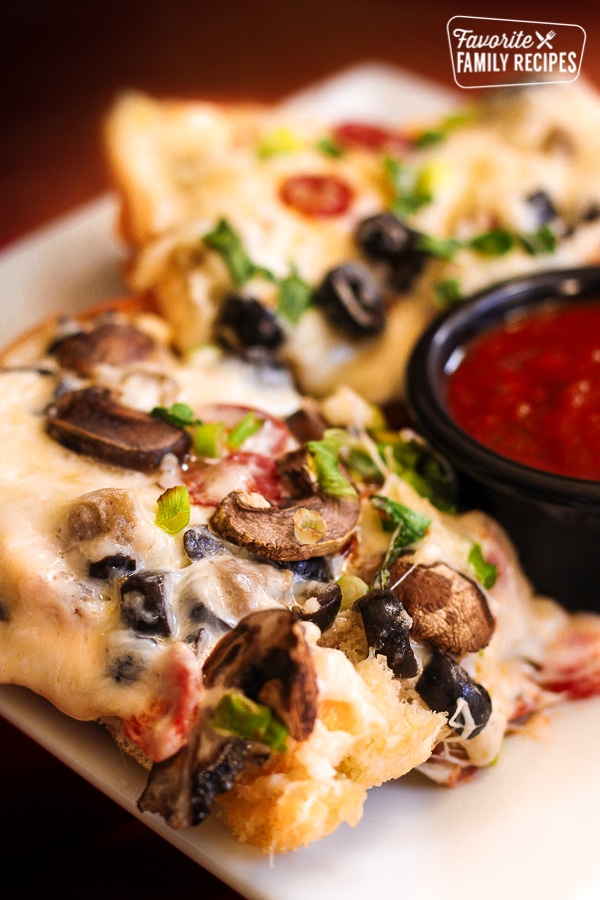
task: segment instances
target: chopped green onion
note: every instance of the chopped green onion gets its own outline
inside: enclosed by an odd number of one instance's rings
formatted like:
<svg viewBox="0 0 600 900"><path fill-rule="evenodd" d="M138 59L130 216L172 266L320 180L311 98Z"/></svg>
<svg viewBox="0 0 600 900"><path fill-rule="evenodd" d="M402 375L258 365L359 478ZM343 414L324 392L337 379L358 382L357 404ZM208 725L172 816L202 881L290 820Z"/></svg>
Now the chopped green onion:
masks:
<svg viewBox="0 0 600 900"><path fill-rule="evenodd" d="M232 428L227 438L227 444L230 449L239 449L246 440L261 429L264 424L264 419L260 418L255 412L250 411Z"/></svg>
<svg viewBox="0 0 600 900"><path fill-rule="evenodd" d="M200 420L196 418L192 409L188 404L177 402L170 407L156 407L151 410L151 415L156 418L160 418L175 426L184 428L199 424Z"/></svg>
<svg viewBox="0 0 600 900"><path fill-rule="evenodd" d="M279 720L268 706L253 701L240 692L226 692L218 703L210 720L210 724L215 730L238 736L246 740L256 741L265 744L277 752L284 752L286 747L288 731L285 725Z"/></svg>
<svg viewBox="0 0 600 900"><path fill-rule="evenodd" d="M352 607L356 600L363 596L369 591L369 587L362 579L357 576L351 575L343 575L336 581L342 592L342 598L340 611L344 611Z"/></svg>
<svg viewBox="0 0 600 900"><path fill-rule="evenodd" d="M182 485L177 485L166 490L158 499L155 523L169 534L176 534L188 525L190 518L190 498L187 488Z"/></svg>
<svg viewBox="0 0 600 900"><path fill-rule="evenodd" d="M222 422L209 422L200 424L194 431L193 438L195 452L199 455L210 458L220 458L226 452L227 446L227 440L225 427Z"/></svg>
<svg viewBox="0 0 600 900"><path fill-rule="evenodd" d="M481 547L478 543L473 543L468 559L469 566L477 579L486 589L491 589L494 585L497 579L497 567L484 559Z"/></svg>
<svg viewBox="0 0 600 900"><path fill-rule="evenodd" d="M353 485L340 471L339 448L335 442L324 439L319 441L311 441L306 444L307 449L313 458L317 480L320 490L325 494L338 497L356 497L356 491Z"/></svg>

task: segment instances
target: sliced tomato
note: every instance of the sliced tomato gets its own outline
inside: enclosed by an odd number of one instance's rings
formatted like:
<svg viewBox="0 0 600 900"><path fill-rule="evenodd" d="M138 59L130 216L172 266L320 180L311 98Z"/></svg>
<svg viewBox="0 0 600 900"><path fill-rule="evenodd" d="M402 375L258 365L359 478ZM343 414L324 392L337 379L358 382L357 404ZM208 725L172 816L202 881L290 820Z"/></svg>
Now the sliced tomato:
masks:
<svg viewBox="0 0 600 900"><path fill-rule="evenodd" d="M354 193L351 187L343 180L337 176L317 174L300 174L288 178L280 187L280 197L283 203L304 215L311 217L332 217L340 215L346 212L353 201Z"/></svg>
<svg viewBox="0 0 600 900"><path fill-rule="evenodd" d="M280 503L283 495L281 479L273 456L239 451L218 460L198 459L191 462L183 473L183 478L189 493L191 502L196 505L216 507L227 494L234 490L240 490L259 493L274 505Z"/></svg>
<svg viewBox="0 0 600 900"><path fill-rule="evenodd" d="M345 122L334 127L333 134L334 140L343 147L370 150L376 152L401 153L411 144L407 137L401 133L379 125L357 122Z"/></svg>

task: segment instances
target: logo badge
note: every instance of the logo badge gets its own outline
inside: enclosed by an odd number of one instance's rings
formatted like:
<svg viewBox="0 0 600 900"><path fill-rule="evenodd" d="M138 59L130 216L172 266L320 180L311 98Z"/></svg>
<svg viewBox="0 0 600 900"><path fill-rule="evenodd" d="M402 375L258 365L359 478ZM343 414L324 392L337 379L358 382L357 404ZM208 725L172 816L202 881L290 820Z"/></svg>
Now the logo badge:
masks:
<svg viewBox="0 0 600 900"><path fill-rule="evenodd" d="M576 80L580 74L586 38L585 30L580 25L462 16L455 16L449 20L447 28L454 79L458 86L464 88L476 88L533 84L571 82Z"/></svg>

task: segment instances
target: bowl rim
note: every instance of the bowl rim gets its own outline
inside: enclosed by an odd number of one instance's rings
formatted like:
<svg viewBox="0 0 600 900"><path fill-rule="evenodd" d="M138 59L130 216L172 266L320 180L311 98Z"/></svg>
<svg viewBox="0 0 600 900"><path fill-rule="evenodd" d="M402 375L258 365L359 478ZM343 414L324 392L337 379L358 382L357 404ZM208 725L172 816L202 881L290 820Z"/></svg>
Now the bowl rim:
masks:
<svg viewBox="0 0 600 900"><path fill-rule="evenodd" d="M547 270L499 281L481 290L437 316L418 339L410 355L406 369L405 392L406 404L415 428L427 442L458 470L494 489L528 499L566 507L589 507L591 512L600 502L600 482L566 476L540 470L509 459L488 448L466 433L449 414L444 403L444 386L448 376L448 364L452 355L469 341L489 328L502 322L508 314L518 309L528 312L555 303L600 300L600 265Z"/></svg>

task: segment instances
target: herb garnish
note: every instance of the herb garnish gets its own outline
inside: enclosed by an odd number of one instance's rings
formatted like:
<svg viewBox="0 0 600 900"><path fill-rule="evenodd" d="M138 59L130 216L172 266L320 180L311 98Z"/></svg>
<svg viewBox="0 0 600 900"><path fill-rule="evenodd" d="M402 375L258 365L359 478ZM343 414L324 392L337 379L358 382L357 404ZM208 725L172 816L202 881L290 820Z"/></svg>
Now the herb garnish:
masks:
<svg viewBox="0 0 600 900"><path fill-rule="evenodd" d="M481 547L478 543L473 543L468 558L469 565L473 573L479 582L487 589L491 589L494 585L497 579L497 567L484 559Z"/></svg>
<svg viewBox="0 0 600 900"><path fill-rule="evenodd" d="M253 277L262 277L271 282L276 281L275 277L271 271L254 263L247 253L239 236L227 219L222 217L214 229L204 235L203 239L206 244L220 254L236 287L240 287Z"/></svg>

